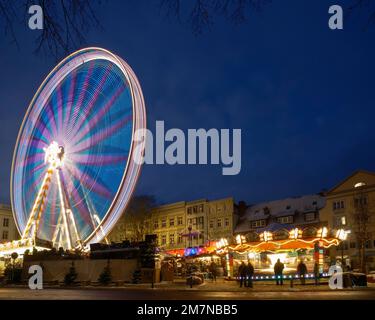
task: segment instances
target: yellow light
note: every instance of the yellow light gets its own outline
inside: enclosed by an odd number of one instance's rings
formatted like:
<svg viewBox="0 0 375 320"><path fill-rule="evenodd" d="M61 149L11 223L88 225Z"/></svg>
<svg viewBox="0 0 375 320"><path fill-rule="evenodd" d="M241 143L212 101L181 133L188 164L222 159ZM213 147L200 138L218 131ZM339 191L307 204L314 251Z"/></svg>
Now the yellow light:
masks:
<svg viewBox="0 0 375 320"><path fill-rule="evenodd" d="M265 231L260 235L261 240L266 242L271 241L273 240L273 236L271 232Z"/></svg>
<svg viewBox="0 0 375 320"><path fill-rule="evenodd" d="M296 228L290 231L290 238L293 239L297 239L301 237L302 235L302 230L300 230L297 228Z"/></svg>
<svg viewBox="0 0 375 320"><path fill-rule="evenodd" d="M319 229L318 233L318 237L323 238L327 237L328 233L328 229L326 227L322 227L324 228Z"/></svg>

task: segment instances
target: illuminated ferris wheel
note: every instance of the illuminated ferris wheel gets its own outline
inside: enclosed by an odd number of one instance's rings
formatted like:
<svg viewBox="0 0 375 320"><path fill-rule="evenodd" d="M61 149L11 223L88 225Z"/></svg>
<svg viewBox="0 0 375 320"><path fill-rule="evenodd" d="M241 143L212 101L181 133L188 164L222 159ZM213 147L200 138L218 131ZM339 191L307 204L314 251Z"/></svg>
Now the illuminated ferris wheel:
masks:
<svg viewBox="0 0 375 320"><path fill-rule="evenodd" d="M62 247L66 249L83 248L92 243L101 241L112 228L126 207L133 192L141 167L134 159L141 156L144 146L142 141L138 146L133 139L135 131L146 127L146 119L144 101L140 85L132 69L122 59L108 51L100 48L88 48L76 52L66 58L54 68L41 85L30 104L20 129L13 157L11 184L11 194L13 209L17 226L23 241L48 240L57 248Z"/></svg>

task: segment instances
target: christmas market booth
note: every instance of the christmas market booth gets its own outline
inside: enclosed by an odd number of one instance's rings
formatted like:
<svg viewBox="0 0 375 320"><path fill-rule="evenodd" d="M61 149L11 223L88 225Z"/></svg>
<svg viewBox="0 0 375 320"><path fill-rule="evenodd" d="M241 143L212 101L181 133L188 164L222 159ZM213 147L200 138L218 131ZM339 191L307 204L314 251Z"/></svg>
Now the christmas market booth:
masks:
<svg viewBox="0 0 375 320"><path fill-rule="evenodd" d="M162 260L162 270L169 270L169 273L163 273L166 274L164 278L171 278L171 271L173 270L174 276L182 277L186 277L192 274L199 274L202 278L202 280L212 278L212 273L218 276L222 276L226 275L226 262L224 256L216 254L217 246L217 241L209 241L204 245L185 248L166 250L162 253L163 258ZM216 269L213 272L212 268ZM163 268L164 264L165 268Z"/></svg>
<svg viewBox="0 0 375 320"><path fill-rule="evenodd" d="M218 247L215 253L226 257L226 264L228 277L237 277L238 269L242 262L251 262L255 270L255 280L262 280L272 279L274 274L274 265L279 259L284 265L284 274L286 278L290 278L297 274L297 266L300 261L304 262L308 271L307 277L314 277L313 273L316 262L319 267L319 272L321 276L326 276L331 262L329 256L329 249L334 246L338 246L341 242L346 239L348 231L342 230L330 230L326 227L309 227L301 229L295 227L278 224L272 224L265 229L262 229L257 232L245 234L237 234L229 245L227 239L223 239L218 242Z"/></svg>

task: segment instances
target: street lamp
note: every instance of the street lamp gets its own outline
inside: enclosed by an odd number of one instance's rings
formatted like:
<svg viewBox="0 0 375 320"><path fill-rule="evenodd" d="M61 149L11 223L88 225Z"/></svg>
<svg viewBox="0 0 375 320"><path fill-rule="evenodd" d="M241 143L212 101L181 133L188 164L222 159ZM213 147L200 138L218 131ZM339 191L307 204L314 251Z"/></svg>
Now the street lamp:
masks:
<svg viewBox="0 0 375 320"><path fill-rule="evenodd" d="M190 226L188 227L189 235L189 247L192 247L192 235L191 230L192 232L192 226Z"/></svg>
<svg viewBox="0 0 375 320"><path fill-rule="evenodd" d="M341 248L341 260L342 268L344 265L344 241L347 240L348 235L350 232L349 230L339 229L336 233L336 238L337 238L342 241L341 242L340 246Z"/></svg>

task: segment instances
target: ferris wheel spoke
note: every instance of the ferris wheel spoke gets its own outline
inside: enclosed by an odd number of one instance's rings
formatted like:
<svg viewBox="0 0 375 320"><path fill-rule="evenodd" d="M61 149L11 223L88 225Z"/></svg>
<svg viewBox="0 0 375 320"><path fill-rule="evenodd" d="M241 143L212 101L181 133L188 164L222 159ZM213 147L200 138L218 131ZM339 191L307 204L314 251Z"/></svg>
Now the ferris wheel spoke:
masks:
<svg viewBox="0 0 375 320"><path fill-rule="evenodd" d="M46 112L49 117L49 121L48 123L50 124L51 128L50 128L52 136L56 136L57 134L57 129L54 114L54 112L52 107L49 103L46 107Z"/></svg>
<svg viewBox="0 0 375 320"><path fill-rule="evenodd" d="M57 110L56 110L55 114L57 115L57 122L56 120L57 127L57 131L61 133L63 133L63 110L63 99L61 89L62 91L61 84L57 87L56 92L57 90L56 96L56 100L57 100L55 105Z"/></svg>
<svg viewBox="0 0 375 320"><path fill-rule="evenodd" d="M48 127L47 123L42 116L36 121L36 123L34 127L40 134L40 139L44 142L48 144L48 142L51 138L53 133L51 129Z"/></svg>
<svg viewBox="0 0 375 320"><path fill-rule="evenodd" d="M92 190L97 194L105 198L110 198L112 195L111 191L106 187L99 177L97 177L94 181L94 178L87 173L91 170L86 168L86 172L85 172L81 170L77 167L70 171L73 177L78 181L80 181L81 185L85 187L86 189L91 190Z"/></svg>
<svg viewBox="0 0 375 320"><path fill-rule="evenodd" d="M81 110L82 105L85 98L87 94L90 81L94 68L94 63L95 62L91 61L86 72L82 87L77 86L75 92L79 91L78 92L77 94L78 98L75 104L68 126L69 132L73 131L79 116L78 114Z"/></svg>
<svg viewBox="0 0 375 320"><path fill-rule="evenodd" d="M105 70L99 82L98 86L94 92L94 93L89 101L85 110L85 113L88 118L91 113L92 109L97 101L99 95L103 93L102 92L104 86L112 69L112 64L105 69ZM86 120L86 117L81 117L77 122L75 125L75 129L73 131L73 136L75 136Z"/></svg>
<svg viewBox="0 0 375 320"><path fill-rule="evenodd" d="M88 149L92 146L98 144L104 140L108 138L114 134L121 128L132 120L132 116L126 116L126 117L117 121L113 121L115 122L109 126L108 129L103 132L99 132L95 133L92 137L90 137L90 145L87 145L87 141L89 138L86 138L77 143L72 149L72 152L80 152L84 151Z"/></svg>
<svg viewBox="0 0 375 320"><path fill-rule="evenodd" d="M104 105L104 107L100 109L98 113L94 114L81 128L80 127L77 133L78 134L73 137L73 143L75 143L79 141L93 130L97 125L103 118L103 117L109 110L117 100L119 97L124 91L126 87L127 86L121 85L116 91L109 101Z"/></svg>
<svg viewBox="0 0 375 320"><path fill-rule="evenodd" d="M106 165L110 165L126 161L128 157L127 155L74 155L73 159L75 163L82 165L82 164L89 165L97 166Z"/></svg>
<svg viewBox="0 0 375 320"><path fill-rule="evenodd" d="M77 74L75 69L69 76L68 80L66 85L68 93L63 103L64 103L64 107L62 111L62 120L64 128L64 133L66 133L65 128L66 130L66 125L68 122L70 118L72 108L74 99L74 92L76 85L76 78Z"/></svg>

